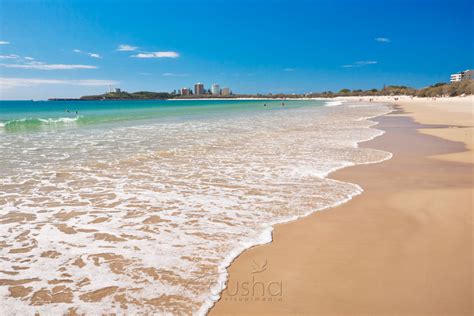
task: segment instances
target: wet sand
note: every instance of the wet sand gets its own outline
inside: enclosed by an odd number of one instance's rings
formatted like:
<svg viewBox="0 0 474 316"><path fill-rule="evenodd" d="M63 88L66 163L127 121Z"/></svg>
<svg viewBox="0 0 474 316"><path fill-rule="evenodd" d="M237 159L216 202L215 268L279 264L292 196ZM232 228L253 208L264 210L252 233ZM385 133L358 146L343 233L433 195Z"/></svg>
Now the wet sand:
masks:
<svg viewBox="0 0 474 316"><path fill-rule="evenodd" d="M275 227L272 243L250 249L237 258L229 268L228 287L209 315L263 315L317 314L324 315L357 314L418 315L423 314L472 315L472 256L473 250L472 227L473 190L472 139L472 112L469 107L470 99L460 101L461 106L446 108L439 99L433 108L428 101L398 101L402 110L376 119L380 124L375 128L384 129L387 133L360 146L391 151L395 157L383 163L346 168L331 174L331 178L356 183L363 187L364 192L349 202L332 209L315 213L303 219Z"/></svg>

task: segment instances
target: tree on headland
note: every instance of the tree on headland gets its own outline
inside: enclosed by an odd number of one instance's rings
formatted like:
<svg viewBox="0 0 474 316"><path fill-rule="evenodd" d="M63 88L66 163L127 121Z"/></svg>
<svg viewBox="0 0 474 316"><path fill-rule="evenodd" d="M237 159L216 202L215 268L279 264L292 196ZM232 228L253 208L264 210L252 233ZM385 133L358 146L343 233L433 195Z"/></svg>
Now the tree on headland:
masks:
<svg viewBox="0 0 474 316"><path fill-rule="evenodd" d="M342 89L339 91L339 94L347 94L351 92L351 90L346 88Z"/></svg>

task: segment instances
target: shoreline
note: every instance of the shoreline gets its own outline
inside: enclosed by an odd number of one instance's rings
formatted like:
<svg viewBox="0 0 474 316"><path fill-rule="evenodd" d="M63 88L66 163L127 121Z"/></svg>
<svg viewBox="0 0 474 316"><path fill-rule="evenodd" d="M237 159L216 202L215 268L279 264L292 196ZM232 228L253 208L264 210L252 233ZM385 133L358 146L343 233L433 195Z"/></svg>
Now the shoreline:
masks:
<svg viewBox="0 0 474 316"><path fill-rule="evenodd" d="M289 219L284 221L269 223L265 231L261 235L260 241L245 247L241 250L235 251L227 257L229 260L225 259L223 265L224 271L220 272L223 277L220 283L227 283L229 276L228 270L242 254L254 248L267 245L273 243L273 234L276 227L299 221L313 215L314 213L328 210L336 208L351 201L354 198L364 193L363 189L359 184L354 183L358 188L358 192L352 194L346 198L332 205L313 210L303 215L297 216L296 215ZM361 120L365 120L375 123L367 128L376 130L381 132L379 134L367 139L355 142L354 147L360 147L360 145L371 141L387 133L383 130L375 128L380 124L373 119L386 115L396 111L395 107L386 102L381 104L386 104L390 106L390 108L387 113L368 117L362 117ZM391 159L394 155L390 152L386 151L389 155L387 158L377 161L361 163L335 168L324 175L325 178L330 178L330 175L347 168L366 165L377 164ZM209 315L217 303L221 300L223 291L227 290L225 288L219 292L219 299L215 301L210 300L199 310L198 315ZM342 104L342 102L347 102L347 100L333 101L339 104L324 106L337 106ZM342 181L342 180L333 179L333 180ZM377 103L373 103L375 106Z"/></svg>
<svg viewBox="0 0 474 316"><path fill-rule="evenodd" d="M361 120L390 111L385 105L356 109L318 106L321 102L313 101L307 106L318 104L317 108L301 110L307 115L288 115L286 111L270 112L257 130L252 122L253 116L244 116L242 121L234 120L236 126L241 125L243 133L236 133L230 142L214 142L214 133L207 139L208 125L199 125L192 121L188 124L169 124L168 128L118 129L113 135L100 133L78 132L72 141L69 133L51 133L52 139L35 140L36 134L31 134L33 143L17 148L24 154L23 148L44 148L55 154L64 142L85 148L84 154L73 157L78 166L87 166L88 176L112 172L115 178L88 184L101 193L91 205L76 205L73 197L56 195L50 198L47 190L43 199L24 208L24 214L42 214L28 220L16 219L16 206L7 204L5 221L13 219L10 231L19 232L10 234L4 252L9 253L9 249L26 251L12 256L17 262L25 256L32 258L29 271L20 272L26 286L13 288L18 277L4 279L4 290L14 293L6 295L4 310L28 310L66 312L67 305L53 305L54 282L64 273L70 272L70 294L84 302L80 305L69 300L64 303L77 305L77 312L110 311L120 304L120 309L152 311L199 311L203 301L208 298L210 280L194 277L212 275L222 263L221 244L226 251L234 248L240 251L259 240L259 236L269 225L263 226L259 223L275 222L279 217L284 221L312 212L316 207L311 202L320 196L323 201L317 207L336 203L353 193L358 194L358 186L307 177L321 183L320 190L315 190L313 181L300 181L301 177L319 175L323 176L336 167L341 168L353 163L383 159L388 154L355 149L358 142L372 138L382 133L369 128L375 123ZM334 134L327 142L336 146L327 152L334 160L312 159L301 165L310 167L310 174L304 167L292 169L310 153L326 147L314 141L315 137L324 137L329 134ZM175 138L185 135L192 147L174 155L164 146L150 155L142 153L144 148L151 150L158 139L163 143L170 142L174 151ZM180 209L179 205L186 205L189 195L194 193L192 185L196 176L206 175L197 193L206 192L204 200L197 197L196 202L204 206L189 216L187 207ZM74 172L77 177L67 173L69 169L60 168L54 184L63 183L75 192L82 193L83 174ZM25 230L36 232L36 220L49 223L47 232L53 232L57 238L50 239L42 231L29 236L33 247L22 250L26 244L15 238ZM165 183L174 176L181 181L176 184L171 181L166 189L173 193L154 198L157 194L149 194L150 188L162 192L153 183ZM100 154L96 155L96 142L110 148L110 152L98 151L113 157L115 161L108 166L101 163L96 164L97 158L107 158ZM80 280L101 268L103 280L81 289ZM39 159L39 169L24 175L26 179L32 174L37 178L50 177L42 171L50 167L50 159ZM179 299L182 303L168 305L169 299L153 296L161 291L161 280L170 286L166 293L177 293L182 295L168 297L173 301ZM230 213L240 208L251 211L263 201L261 210L270 213L250 216L244 211L233 217ZM43 276L37 268L46 265L60 266L60 273ZM140 145L121 151L121 138L141 140ZM149 273L142 274L142 268L148 269L155 257L165 259ZM107 248L114 255L109 263L109 254L98 266L96 256L102 257L102 248ZM149 292L134 293L133 289L122 284L142 284ZM18 160L29 161L26 155L11 155L12 166ZM36 212L43 200L50 212ZM38 295L47 295L41 307L36 306ZM41 255L48 249L56 251L54 258ZM301 204L300 212L289 212L288 207ZM246 225L258 229L258 234L242 230ZM305 140L297 149L287 150L295 145L295 139ZM275 181L289 187L282 191L279 187L271 187ZM311 137L305 131L305 126L311 126L315 136ZM224 198L219 211L211 204ZM182 197L174 195L174 187L186 193ZM9 262L5 262L5 271L15 270ZM216 127L227 131L227 120L223 120L223 124ZM23 290L21 301L13 295L19 290ZM217 175L206 166L219 166ZM240 199L240 194L249 195L251 199L247 201ZM195 292L203 293L202 299L198 297L194 306ZM158 232L166 234L164 239L154 238ZM190 184L180 177L185 170ZM133 237L143 233L148 237L138 240ZM165 162L161 164L150 163L148 158ZM259 164L259 157L269 156L263 164ZM83 297L90 297L101 304L89 304L90 300ZM107 299L99 297L105 287ZM276 201L281 203L279 209L273 212ZM117 226L126 227L128 234L123 233ZM241 242L234 242L226 236L239 238ZM272 172L262 173L260 168L269 168ZM26 193L35 186L24 185ZM190 164L198 158L202 165ZM194 146L204 139L205 146ZM179 292L190 287L194 292ZM175 258L181 258L173 264L167 264ZM115 265L120 265L120 273L116 273ZM229 199L220 192L230 192ZM132 148L138 154L129 156ZM288 166L279 174L280 166ZM167 246L172 243L170 257ZM151 176L141 181L143 174ZM219 244L219 238L224 237L224 243ZM186 135L175 130L189 131ZM217 212L205 213L206 208ZM262 143L271 150L262 149ZM136 207L144 210L137 214ZM298 196L294 202L292 192ZM275 197L267 201L266 195ZM31 302L30 307L21 302ZM186 223L192 224L192 228L187 228ZM201 128L207 134L199 134ZM116 196L117 188L122 195ZM16 136L9 134L7 140ZM82 262L79 268L75 261ZM201 234L201 230L212 234ZM180 277L173 271L180 271ZM215 187L217 196L212 194ZM225 169L226 164L233 169ZM126 205L120 204L124 198ZM15 189L9 186L6 191ZM270 186L264 185L267 180ZM108 275L109 270L113 280Z"/></svg>
<svg viewBox="0 0 474 316"><path fill-rule="evenodd" d="M284 225L302 220L318 212L332 209L349 202L355 197L363 194L364 190L359 185L354 183L358 188L358 192L352 194L346 198L332 205L310 211L300 216L295 215L289 219L275 222L270 222L261 234L259 239L250 245L246 245L239 250L236 250L229 254L223 262L221 266L222 266L223 271L219 272L220 280L216 283L221 284L227 283L229 277L228 270L241 255L247 251L254 248L267 245L273 243L273 235L274 229L280 225ZM375 123L367 128L380 131L380 134L371 137L371 138L359 141L354 143L354 147L358 147L362 144L375 139L385 134L385 131L375 128L379 123L373 120L374 119L389 114L396 110L390 104L390 108L387 113L368 117L362 117L361 120L365 120ZM360 163L353 165L349 165L335 168L326 173L324 176L326 179L330 175L347 168L362 165L368 165L381 163L392 158L393 154L387 151L390 156L378 161ZM222 292L226 290L225 288L219 291L219 299L215 300L209 299L199 310L197 314L200 315L208 315L212 310L216 304L220 301ZM342 101L334 101L338 103ZM332 105L324 105L328 107Z"/></svg>
<svg viewBox="0 0 474 316"><path fill-rule="evenodd" d="M301 279L312 282L317 282L320 278L307 278L306 274L319 274L312 266L305 266L304 264L294 271L289 272L282 268L292 266L296 262L289 262L284 257L287 252L297 247L300 251L294 251L297 256L301 261L305 260L320 265L326 261L332 261L329 259L324 260L320 258L321 254L317 254L319 258L306 258L300 254L315 252L313 248L303 242L302 243L287 241L288 237L310 235L314 225L310 225L307 223L317 224L319 228L326 229L320 221L322 217L335 218L337 222L344 222L348 220L336 213L341 209L345 209L349 210L353 207L354 201L367 200L367 192L357 196L346 203L332 208L329 212L320 212L316 211L309 215L298 220L275 225L273 232L273 241L264 245L255 246L246 250L236 258L228 269L229 274L228 285L229 289L240 281L244 280L248 280L251 274L254 281L255 274L252 276L251 265L259 262L272 262L268 269L258 276L259 279L268 283L280 279L286 280L285 285L289 283L290 288L297 286L299 282L289 282L288 275L305 276ZM372 309L369 302L365 302L366 310L353 309L358 307L355 299L353 304L348 304L344 310L334 307L322 309L317 303L311 304L299 301L299 304L293 304L296 302L270 303L267 305L260 300L254 301L249 301L249 296L239 297L235 302L235 297L231 297L224 291L221 295L221 299L212 307L209 313L210 315L239 314L256 314L261 313L282 314L286 314L289 310L301 313L319 312L326 313L362 313L367 312L371 313L380 312L381 308L385 308L384 312L393 312L393 306L389 309L388 300L392 305L396 299L391 300L387 298L379 301L388 301L384 304L373 304ZM385 130L388 132L372 140L361 143L361 147L366 147L385 150L394 145L393 143L387 144L386 138L397 132L392 131L387 123L387 117L397 117L398 122L405 120L410 120L408 113L402 113L393 112L396 114L387 114L375 120L381 122L375 128ZM354 175L360 175L362 169L362 173L371 172L371 169L375 168L379 169L383 173L384 166L393 160L385 160L384 162L376 164L364 165L357 165L352 168L343 168L331 174L330 178L342 181L356 183L362 187L369 187L370 193L370 186L362 181L351 181ZM331 286L323 287L318 290L313 286L304 286L297 290L313 293L305 297L311 301L317 301L314 292L318 292L319 296L325 297L324 302L329 302L342 295L336 291L331 295L329 293L325 294ZM429 130L428 126L414 123L410 128L411 132L420 135L425 135L418 129ZM444 147L448 147L445 142L440 148L439 138L429 140L439 151L443 152ZM366 278L357 277L353 277L355 287L367 281L367 275ZM463 152L464 146L457 143L453 146L457 148L450 151ZM327 239L331 239L331 235L327 233L318 236ZM293 294L290 294L292 300L297 300L305 295L297 295L293 298ZM369 295L359 297L361 301L366 300ZM330 252L331 250L326 247L320 245L319 247ZM333 275L327 273L329 279L333 278L338 279ZM331 233L340 234L340 231L336 230ZM436 127L436 129L446 130L447 128ZM400 298L399 302L403 305L404 301ZM434 137L431 135L421 136L422 137ZM408 155L409 151L405 151L404 155ZM354 254L354 258L362 259ZM359 269L364 271L364 265ZM398 135L399 138L407 135ZM377 179L371 181L378 183ZM372 249L366 249L370 253ZM338 281L344 283L344 279ZM345 250L352 250L350 247ZM382 100L390 102L392 100ZM442 153L449 155L452 153ZM368 200L368 205L372 202ZM380 218L374 219L372 220L380 220ZM347 276L351 279L351 274ZM329 305L327 303L319 305ZM356 278L359 282L355 282ZM301 308L296 310L293 308ZM343 238L344 234L340 236ZM355 247L360 246L356 244Z"/></svg>

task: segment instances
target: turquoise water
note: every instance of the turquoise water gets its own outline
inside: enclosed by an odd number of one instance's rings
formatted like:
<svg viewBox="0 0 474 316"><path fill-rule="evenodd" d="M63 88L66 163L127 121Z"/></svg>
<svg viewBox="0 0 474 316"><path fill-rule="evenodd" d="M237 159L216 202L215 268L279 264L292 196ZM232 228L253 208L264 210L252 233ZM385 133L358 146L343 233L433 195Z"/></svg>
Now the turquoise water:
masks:
<svg viewBox="0 0 474 316"><path fill-rule="evenodd" d="M324 101L284 101L284 107L281 100L168 100L158 101L151 101L0 101L0 131L11 132L45 130L72 127L77 127L107 123L128 122L169 118L181 119L212 116L226 115L282 109L322 105Z"/></svg>

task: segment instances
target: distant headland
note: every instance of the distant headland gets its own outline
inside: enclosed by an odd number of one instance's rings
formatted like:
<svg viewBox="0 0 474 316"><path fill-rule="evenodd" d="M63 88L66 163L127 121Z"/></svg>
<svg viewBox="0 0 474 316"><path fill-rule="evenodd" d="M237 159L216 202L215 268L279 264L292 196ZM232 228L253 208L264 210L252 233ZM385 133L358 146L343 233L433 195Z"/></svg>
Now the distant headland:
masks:
<svg viewBox="0 0 474 316"><path fill-rule="evenodd" d="M431 97L454 96L470 95L474 94L474 80L469 78L464 80L449 82L451 83L437 83L424 88L418 89L405 86L401 86L393 85L385 86L381 89L373 89L365 90L357 89L353 90L347 89L342 89L338 92L328 91L299 94L285 94L281 93L275 94L270 93L266 94L238 94L230 93L225 95L212 93L211 91L205 91L198 93L193 93L187 90L185 94L175 92L153 92L147 91L131 92L121 91L119 88L114 91L98 95L93 95L83 96L79 98L50 98L49 101L86 101L129 100L156 100L179 99L227 99L250 98L273 99L323 98L343 97L352 96L382 96L405 95L420 97Z"/></svg>

